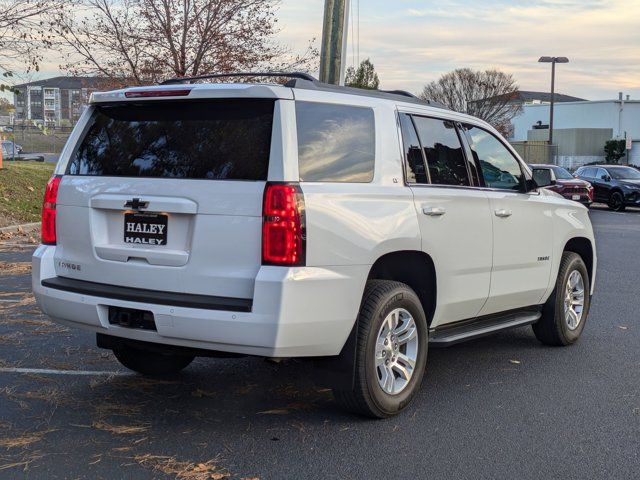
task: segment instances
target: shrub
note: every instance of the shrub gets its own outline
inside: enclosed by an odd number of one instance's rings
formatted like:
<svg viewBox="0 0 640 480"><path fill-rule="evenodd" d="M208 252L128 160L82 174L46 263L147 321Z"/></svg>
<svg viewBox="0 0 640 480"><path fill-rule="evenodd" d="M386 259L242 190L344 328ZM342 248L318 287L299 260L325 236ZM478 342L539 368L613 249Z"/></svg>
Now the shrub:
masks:
<svg viewBox="0 0 640 480"><path fill-rule="evenodd" d="M613 139L607 141L604 147L606 162L609 163L618 163L619 160L626 155L626 142L624 139L620 140Z"/></svg>

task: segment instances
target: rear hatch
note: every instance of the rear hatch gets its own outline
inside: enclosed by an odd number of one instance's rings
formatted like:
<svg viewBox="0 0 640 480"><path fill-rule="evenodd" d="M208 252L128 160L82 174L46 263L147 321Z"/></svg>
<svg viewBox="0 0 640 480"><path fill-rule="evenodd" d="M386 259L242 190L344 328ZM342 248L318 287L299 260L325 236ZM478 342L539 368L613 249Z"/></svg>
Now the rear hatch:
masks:
<svg viewBox="0 0 640 480"><path fill-rule="evenodd" d="M67 159L58 193L55 264L57 276L127 287L239 298L252 298L255 278L261 263L261 204L269 166L275 99L227 98L221 99L132 101L98 104L91 107L88 120Z"/></svg>

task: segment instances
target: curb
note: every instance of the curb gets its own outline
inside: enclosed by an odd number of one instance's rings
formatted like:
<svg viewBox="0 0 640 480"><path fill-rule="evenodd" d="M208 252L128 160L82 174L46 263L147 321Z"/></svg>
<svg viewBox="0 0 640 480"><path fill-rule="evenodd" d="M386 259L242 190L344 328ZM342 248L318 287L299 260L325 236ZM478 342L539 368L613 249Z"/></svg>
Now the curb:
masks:
<svg viewBox="0 0 640 480"><path fill-rule="evenodd" d="M28 233L33 231L40 227L40 222L36 222L34 223L30 223L18 225L14 225L0 228L0 233L17 233L15 232L24 233Z"/></svg>

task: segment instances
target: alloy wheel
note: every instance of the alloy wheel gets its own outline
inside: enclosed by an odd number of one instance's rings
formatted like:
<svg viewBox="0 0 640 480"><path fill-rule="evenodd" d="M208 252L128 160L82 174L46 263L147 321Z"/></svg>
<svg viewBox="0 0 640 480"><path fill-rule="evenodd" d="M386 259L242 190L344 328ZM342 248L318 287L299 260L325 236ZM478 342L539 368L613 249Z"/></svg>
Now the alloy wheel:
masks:
<svg viewBox="0 0 640 480"><path fill-rule="evenodd" d="M622 207L624 201L622 195L618 192L614 192L611 197L610 201L610 205L612 209L612 210L617 211Z"/></svg>
<svg viewBox="0 0 640 480"><path fill-rule="evenodd" d="M578 328L582 319L584 309L585 297L584 281L581 273L577 270L573 270L569 275L567 281L564 294L564 305L565 321L569 329L573 331Z"/></svg>
<svg viewBox="0 0 640 480"><path fill-rule="evenodd" d="M418 355L419 344L417 328L414 318L406 309L396 308L387 315L380 328L378 333L375 352L375 367L379 384L385 393L392 395L398 394L404 390L413 376Z"/></svg>

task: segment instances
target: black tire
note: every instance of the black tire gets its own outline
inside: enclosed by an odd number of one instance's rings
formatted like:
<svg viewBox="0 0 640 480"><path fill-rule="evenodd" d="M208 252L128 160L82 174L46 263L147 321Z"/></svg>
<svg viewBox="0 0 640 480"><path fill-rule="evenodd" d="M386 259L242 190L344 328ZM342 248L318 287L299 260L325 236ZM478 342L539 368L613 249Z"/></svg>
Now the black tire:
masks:
<svg viewBox="0 0 640 480"><path fill-rule="evenodd" d="M537 339L544 344L554 346L564 346L572 344L578 340L586 324L590 306L590 281L587 268L581 257L573 252L564 252L562 258L554 291L543 307L542 318L532 326ZM565 315L565 290L570 274L574 271L578 271L582 277L584 288L584 302L581 319L574 331L569 327Z"/></svg>
<svg viewBox="0 0 640 480"><path fill-rule="evenodd" d="M334 397L341 406L352 412L374 418L384 418L397 414L409 405L419 389L426 366L428 343L428 328L425 314L419 299L413 290L405 284L399 282L382 280L374 280L367 283L358 319L354 386L352 390L344 390L334 389ZM413 318L416 326L418 345L414 371L406 386L397 394L387 394L380 385L378 379L378 371L375 365L376 343L379 331L386 316L396 308L402 308L408 311Z"/></svg>
<svg viewBox="0 0 640 480"><path fill-rule="evenodd" d="M134 348L129 346L124 346L113 350L114 355L122 365L131 370L144 375L159 376L176 374L185 368L194 360L194 356L168 354L164 354L152 351Z"/></svg>
<svg viewBox="0 0 640 480"><path fill-rule="evenodd" d="M608 206L609 208L614 211L620 212L624 211L626 207L624 201L624 197L621 191L614 191L609 195Z"/></svg>

